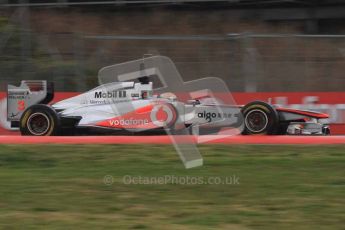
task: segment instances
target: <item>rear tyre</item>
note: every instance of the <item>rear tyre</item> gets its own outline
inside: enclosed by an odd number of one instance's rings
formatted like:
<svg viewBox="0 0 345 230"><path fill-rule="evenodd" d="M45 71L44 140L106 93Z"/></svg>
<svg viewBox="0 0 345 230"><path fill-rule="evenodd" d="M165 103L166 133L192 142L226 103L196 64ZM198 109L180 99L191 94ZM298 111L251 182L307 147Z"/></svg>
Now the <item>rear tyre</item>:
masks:
<svg viewBox="0 0 345 230"><path fill-rule="evenodd" d="M41 104L37 104L32 106L25 110L21 117L20 122L20 131L22 135L29 136L52 136L59 135L60 123L58 116L54 109L46 105Z"/></svg>
<svg viewBox="0 0 345 230"><path fill-rule="evenodd" d="M277 112L270 104L260 101L255 101L250 103L249 103L242 109L242 113L244 118L244 129L243 134L248 135L272 135L277 134L279 126L279 117Z"/></svg>

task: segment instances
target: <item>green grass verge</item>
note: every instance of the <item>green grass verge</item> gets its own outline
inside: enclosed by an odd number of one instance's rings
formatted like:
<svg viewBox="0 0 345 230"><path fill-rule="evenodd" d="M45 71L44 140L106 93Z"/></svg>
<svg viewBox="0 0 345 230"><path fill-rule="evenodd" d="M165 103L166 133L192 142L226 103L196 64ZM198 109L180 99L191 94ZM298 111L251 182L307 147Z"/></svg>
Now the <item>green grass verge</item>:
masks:
<svg viewBox="0 0 345 230"><path fill-rule="evenodd" d="M344 229L345 197L345 146L316 146L312 147L302 146L200 146L205 163L203 167L186 170L172 147L168 146L118 145L67 145L39 145L35 146L21 145L0 145L0 152L0 228L7 229L165 229L335 229ZM239 184L183 184L181 180L179 184L125 184L122 178L127 175L145 178L158 178L166 175L178 178L195 177L209 178L218 177L223 179L236 175L239 179ZM111 185L107 185L102 181L105 175L111 175L115 182Z"/></svg>

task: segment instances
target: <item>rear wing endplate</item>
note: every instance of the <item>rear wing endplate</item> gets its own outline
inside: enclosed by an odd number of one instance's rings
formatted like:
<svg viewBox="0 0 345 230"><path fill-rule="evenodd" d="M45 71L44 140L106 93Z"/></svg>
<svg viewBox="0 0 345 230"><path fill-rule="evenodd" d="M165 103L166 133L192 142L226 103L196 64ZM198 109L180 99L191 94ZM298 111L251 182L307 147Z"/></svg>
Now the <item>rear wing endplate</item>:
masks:
<svg viewBox="0 0 345 230"><path fill-rule="evenodd" d="M54 95L54 89L53 84L48 82L44 80L22 80L19 87L11 85L8 85L7 90L7 121L19 121L24 110L32 105L37 104L47 104L53 99Z"/></svg>

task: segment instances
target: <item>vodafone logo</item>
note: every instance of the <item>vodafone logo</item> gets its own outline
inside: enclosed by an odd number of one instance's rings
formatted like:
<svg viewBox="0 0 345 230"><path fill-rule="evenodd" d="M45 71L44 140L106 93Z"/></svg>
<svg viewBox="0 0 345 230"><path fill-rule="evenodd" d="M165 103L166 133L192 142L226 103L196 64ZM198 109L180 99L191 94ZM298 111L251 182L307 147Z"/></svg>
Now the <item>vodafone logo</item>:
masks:
<svg viewBox="0 0 345 230"><path fill-rule="evenodd" d="M175 110L172 105L166 104L157 104L159 105L155 105L151 112L150 117L153 124L160 127L163 126L168 126L172 124L176 119L176 115Z"/></svg>

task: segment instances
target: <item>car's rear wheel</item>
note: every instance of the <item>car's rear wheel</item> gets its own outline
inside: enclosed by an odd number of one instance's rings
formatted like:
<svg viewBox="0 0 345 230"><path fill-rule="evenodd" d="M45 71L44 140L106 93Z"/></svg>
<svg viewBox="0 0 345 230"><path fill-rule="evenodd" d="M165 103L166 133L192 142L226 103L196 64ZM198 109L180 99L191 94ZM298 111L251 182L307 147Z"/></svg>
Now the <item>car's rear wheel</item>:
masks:
<svg viewBox="0 0 345 230"><path fill-rule="evenodd" d="M54 110L50 107L46 105L38 104L39 105L34 105L28 108L23 114L20 121L20 130L22 135L35 136L51 136L58 135L59 133L60 122L58 116Z"/></svg>
<svg viewBox="0 0 345 230"><path fill-rule="evenodd" d="M277 111L269 104L261 101L255 101L248 104L242 109L242 113L244 118L244 129L243 134L250 135L261 135L265 134L269 135L276 134L278 130L279 126L279 119Z"/></svg>

